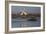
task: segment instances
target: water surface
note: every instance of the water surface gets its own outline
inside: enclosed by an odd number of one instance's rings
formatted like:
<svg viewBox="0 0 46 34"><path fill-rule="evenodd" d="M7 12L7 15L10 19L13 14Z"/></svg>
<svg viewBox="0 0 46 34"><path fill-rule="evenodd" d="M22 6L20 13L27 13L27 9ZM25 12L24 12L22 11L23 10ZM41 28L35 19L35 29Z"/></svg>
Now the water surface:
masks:
<svg viewBox="0 0 46 34"><path fill-rule="evenodd" d="M36 21L27 21L27 19L16 18L12 18L12 28L16 28L23 27L40 27L40 17L36 17Z"/></svg>

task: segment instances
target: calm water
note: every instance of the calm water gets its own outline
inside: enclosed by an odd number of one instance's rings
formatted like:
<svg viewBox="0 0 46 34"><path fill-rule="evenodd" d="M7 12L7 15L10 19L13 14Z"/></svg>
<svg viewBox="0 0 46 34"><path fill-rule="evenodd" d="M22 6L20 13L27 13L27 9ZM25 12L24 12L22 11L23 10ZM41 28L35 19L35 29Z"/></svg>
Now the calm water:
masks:
<svg viewBox="0 0 46 34"><path fill-rule="evenodd" d="M12 20L12 28L24 27L40 27L40 17L36 17L36 21L28 21L26 20L30 18L24 19L19 18L13 19Z"/></svg>

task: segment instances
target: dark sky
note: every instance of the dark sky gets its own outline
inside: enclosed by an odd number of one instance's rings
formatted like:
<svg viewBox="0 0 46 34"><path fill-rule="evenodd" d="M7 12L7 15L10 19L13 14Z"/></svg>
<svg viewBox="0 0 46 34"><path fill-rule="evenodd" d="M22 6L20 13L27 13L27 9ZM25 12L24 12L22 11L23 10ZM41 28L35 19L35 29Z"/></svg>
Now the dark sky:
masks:
<svg viewBox="0 0 46 34"><path fill-rule="evenodd" d="M31 14L39 14L40 13L40 9L42 8L38 7L34 7L22 6L12 6L11 10L12 12L12 14L16 14L22 12L24 9L25 7L25 12L27 12Z"/></svg>

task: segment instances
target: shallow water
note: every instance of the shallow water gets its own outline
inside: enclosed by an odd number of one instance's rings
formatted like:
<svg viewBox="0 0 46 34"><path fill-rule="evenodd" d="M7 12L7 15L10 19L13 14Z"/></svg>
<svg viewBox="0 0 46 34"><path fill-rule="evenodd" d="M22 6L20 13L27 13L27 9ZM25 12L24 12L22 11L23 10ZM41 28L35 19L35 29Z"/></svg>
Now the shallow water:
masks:
<svg viewBox="0 0 46 34"><path fill-rule="evenodd" d="M36 17L36 21L26 21L29 19L22 19L20 18L12 19L12 28L24 27L40 27L40 17Z"/></svg>

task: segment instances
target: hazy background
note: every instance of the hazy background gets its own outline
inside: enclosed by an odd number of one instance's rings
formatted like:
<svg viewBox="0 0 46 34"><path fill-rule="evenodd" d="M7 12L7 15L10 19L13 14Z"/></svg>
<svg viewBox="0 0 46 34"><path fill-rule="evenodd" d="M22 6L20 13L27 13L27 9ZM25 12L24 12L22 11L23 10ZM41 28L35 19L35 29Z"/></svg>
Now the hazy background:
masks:
<svg viewBox="0 0 46 34"><path fill-rule="evenodd" d="M11 10L12 12L12 14L16 14L23 11L25 7L25 11L32 14L40 14L40 7L34 7L22 6L12 6Z"/></svg>

